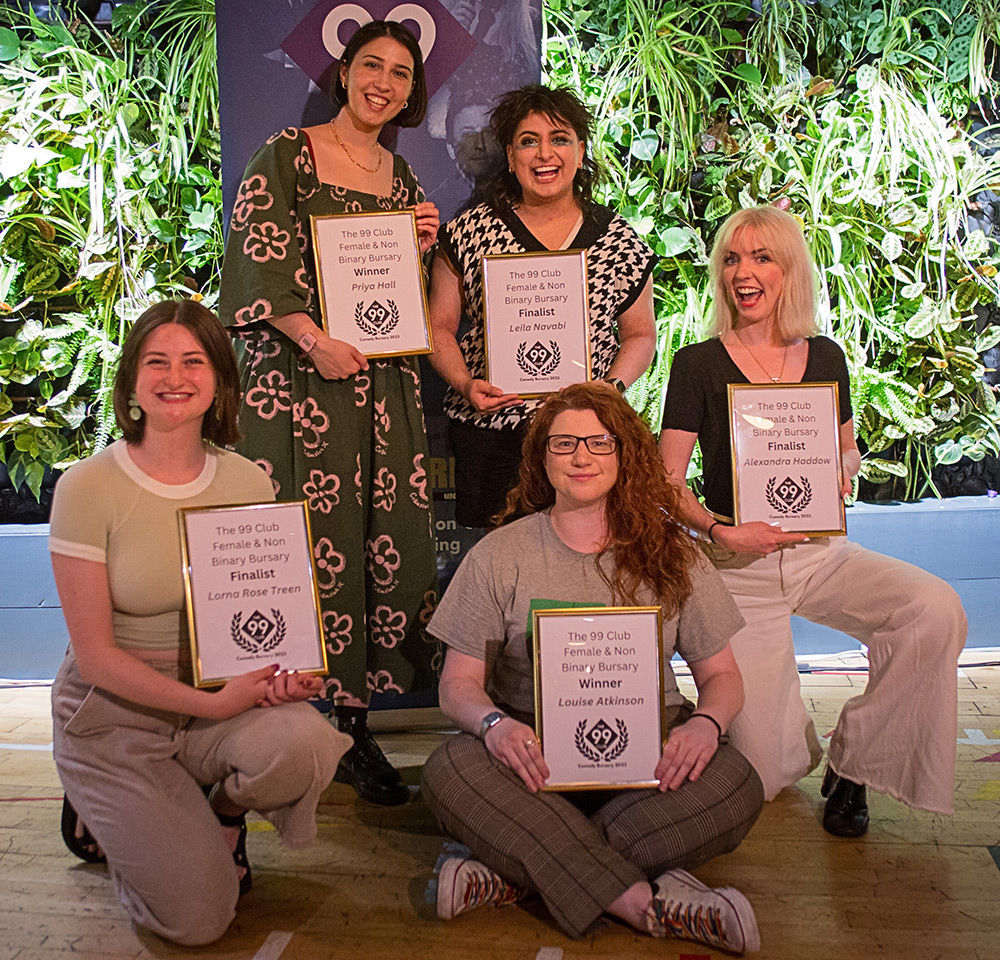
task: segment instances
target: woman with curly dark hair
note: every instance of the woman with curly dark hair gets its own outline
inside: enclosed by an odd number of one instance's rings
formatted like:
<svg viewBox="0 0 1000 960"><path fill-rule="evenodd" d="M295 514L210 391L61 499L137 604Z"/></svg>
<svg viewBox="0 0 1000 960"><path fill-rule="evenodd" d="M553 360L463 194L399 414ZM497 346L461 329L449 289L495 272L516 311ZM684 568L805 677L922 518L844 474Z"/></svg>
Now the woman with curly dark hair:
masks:
<svg viewBox="0 0 1000 960"><path fill-rule="evenodd" d="M455 456L455 520L466 527L485 527L504 504L505 494L517 481L522 442L530 413L541 401L507 393L486 379L482 258L487 255L535 253L573 249L586 251L592 376L624 391L646 371L656 350L651 275L657 257L620 215L593 200L592 192L601 170L587 150L592 128L590 112L572 91L535 84L506 93L491 114L490 125L495 142L507 151L504 171L483 188L488 200L464 211L441 229L439 250L432 269L430 315L435 349L429 360L449 386L444 405L449 421L449 437Z"/></svg>
<svg viewBox="0 0 1000 960"><path fill-rule="evenodd" d="M448 648L440 689L441 709L464 731L440 747L425 764L421 791L445 830L468 846L476 859L446 860L438 880L438 915L446 919L485 903L506 903L539 892L558 925L570 936L580 936L603 914L615 915L645 933L696 940L739 953L756 950L760 941L750 902L733 888L709 889L684 871L738 846L764 803L761 784L753 768L727 741L724 731L743 703L742 681L727 642L743 622L720 580L672 518L679 501L659 459L655 439L624 400L602 385L579 383L547 399L534 416L525 439L518 486L510 493L500 526L469 551L428 627ZM532 727L534 708L533 665L528 627L532 602L544 605L636 605L661 607L665 709L670 734L652 776L657 788L543 793L549 771ZM698 691L697 709L679 691L668 662L675 650L688 662Z"/></svg>

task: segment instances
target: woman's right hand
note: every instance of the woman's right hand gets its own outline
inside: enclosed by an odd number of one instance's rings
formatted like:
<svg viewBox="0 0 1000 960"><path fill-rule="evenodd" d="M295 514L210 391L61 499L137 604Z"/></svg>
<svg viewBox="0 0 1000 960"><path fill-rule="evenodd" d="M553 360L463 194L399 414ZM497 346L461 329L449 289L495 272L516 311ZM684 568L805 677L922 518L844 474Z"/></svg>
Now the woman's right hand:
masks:
<svg viewBox="0 0 1000 960"><path fill-rule="evenodd" d="M470 378L462 387L460 392L476 411L482 413L494 412L507 407L523 403L520 397L516 394L504 394L502 390L485 380L477 378Z"/></svg>
<svg viewBox="0 0 1000 960"><path fill-rule="evenodd" d="M300 674L294 671L279 671L269 679L266 698L257 704L262 707L278 706L287 703L293 703L301 701L317 696L323 692L324 683L320 676L309 674Z"/></svg>
<svg viewBox="0 0 1000 960"><path fill-rule="evenodd" d="M485 744L490 753L519 775L529 790L533 793L543 787L550 774L533 729L509 716L490 727L486 734Z"/></svg>
<svg viewBox="0 0 1000 960"><path fill-rule="evenodd" d="M274 664L233 677L216 693L212 695L213 709L211 719L221 720L236 716L256 706L263 700L267 699L269 687L272 679L279 670L279 664Z"/></svg>
<svg viewBox="0 0 1000 960"><path fill-rule="evenodd" d="M349 343L321 334L316 337L316 344L307 355L322 378L329 380L340 380L353 376L361 370L368 370L368 359Z"/></svg>
<svg viewBox="0 0 1000 960"><path fill-rule="evenodd" d="M807 542L809 538L799 533L782 531L780 527L760 521L754 521L735 525L717 524L712 527L711 537L715 543L735 552L762 557L772 553L786 545Z"/></svg>

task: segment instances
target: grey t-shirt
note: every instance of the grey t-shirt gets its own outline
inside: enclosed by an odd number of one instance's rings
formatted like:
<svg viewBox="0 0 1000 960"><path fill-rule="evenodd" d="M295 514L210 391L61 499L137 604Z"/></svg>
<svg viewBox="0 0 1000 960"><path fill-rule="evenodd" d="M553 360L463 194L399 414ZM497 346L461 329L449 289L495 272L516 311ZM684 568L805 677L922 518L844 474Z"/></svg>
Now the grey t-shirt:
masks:
<svg viewBox="0 0 1000 960"><path fill-rule="evenodd" d="M554 530L547 512L536 513L492 532L473 547L460 566L431 619L427 630L451 648L487 663L487 691L494 701L526 714L534 712L533 657L528 634L532 600L598 606L612 605L611 591L598 572L594 555L576 552L562 542ZM685 702L668 662L675 650L688 662L702 661L721 651L745 622L715 569L699 554L692 572L693 591L676 616L662 623L665 707ZM660 601L649 589L639 593L639 606L658 606ZM613 550L603 556L602 565L609 574L613 569Z"/></svg>

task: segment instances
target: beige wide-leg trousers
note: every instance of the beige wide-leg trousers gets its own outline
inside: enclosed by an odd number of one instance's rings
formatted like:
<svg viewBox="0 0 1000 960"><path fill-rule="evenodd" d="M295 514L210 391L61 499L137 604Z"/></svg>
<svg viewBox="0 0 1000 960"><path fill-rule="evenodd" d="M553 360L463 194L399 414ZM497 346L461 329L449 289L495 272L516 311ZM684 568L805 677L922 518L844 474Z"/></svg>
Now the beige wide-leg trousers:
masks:
<svg viewBox="0 0 1000 960"><path fill-rule="evenodd" d="M730 729L732 743L750 760L762 778L767 800L811 771L818 763L822 753L815 729L801 699L790 620L793 614L847 633L868 647L869 677L865 691L845 704L829 744L829 763L836 773L917 808L949 815L953 810L957 707L957 658L966 641L967 621L957 593L941 579L911 564L868 550L839 536L786 547L764 558L733 554L716 547L706 549L738 605L747 625L730 641L745 682L746 704Z"/></svg>
<svg viewBox="0 0 1000 960"><path fill-rule="evenodd" d="M334 729L315 708L305 703L253 709L223 722L195 719L138 706L83 682L71 653L63 663L53 686L54 751L58 772L70 801L105 852L118 898L133 920L171 941L187 945L207 944L220 938L234 918L239 884L237 870L219 824L200 787L222 782L229 798L269 819L287 846L301 847L316 837L316 806L352 739Z"/></svg>

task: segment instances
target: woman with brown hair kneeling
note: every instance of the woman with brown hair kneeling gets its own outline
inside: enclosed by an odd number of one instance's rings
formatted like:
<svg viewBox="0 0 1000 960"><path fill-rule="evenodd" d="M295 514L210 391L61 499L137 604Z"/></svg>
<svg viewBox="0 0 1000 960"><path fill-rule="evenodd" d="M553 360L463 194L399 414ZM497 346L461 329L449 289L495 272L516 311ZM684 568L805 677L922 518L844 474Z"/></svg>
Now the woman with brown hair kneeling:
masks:
<svg viewBox="0 0 1000 960"><path fill-rule="evenodd" d="M737 847L757 817L764 801L760 781L750 764L727 741L724 731L743 703L742 681L727 642L743 623L720 580L672 517L679 497L666 478L653 436L624 400L605 385L579 384L550 397L535 415L525 438L519 485L509 496L506 520L518 512L529 514L490 533L472 549L457 572L428 629L448 646L440 690L441 709L464 730L434 752L425 765L421 790L445 830L471 848L476 860L447 860L438 879L438 914L447 919L483 903L507 903L529 892L539 892L558 925L570 936L581 937L602 914L610 914L651 935L692 939L735 952L756 951L760 941L752 906L734 888L709 889L684 871ZM533 730L534 688L527 622L533 599L600 606L631 605L661 607L665 704L670 735L654 771L659 788L558 793L540 791L550 775ZM668 661L675 650L688 661L698 690L697 712L679 691Z"/></svg>
<svg viewBox="0 0 1000 960"><path fill-rule="evenodd" d="M322 690L322 679L264 667L232 678L218 691L194 689L184 594L178 512L182 508L274 500L271 484L261 468L221 447L238 439L236 419L240 383L229 337L214 315L195 301L166 302L151 307L136 321L125 342L114 388L114 410L124 438L66 472L55 488L49 545L55 578L72 644L52 687L55 762L67 796L67 812L79 811L96 858L103 849L119 901L133 920L165 938L186 945L208 944L220 938L233 920L238 897L249 889L245 813L253 808L273 824L286 845L299 848L316 837L316 806L351 741L302 701Z"/></svg>

